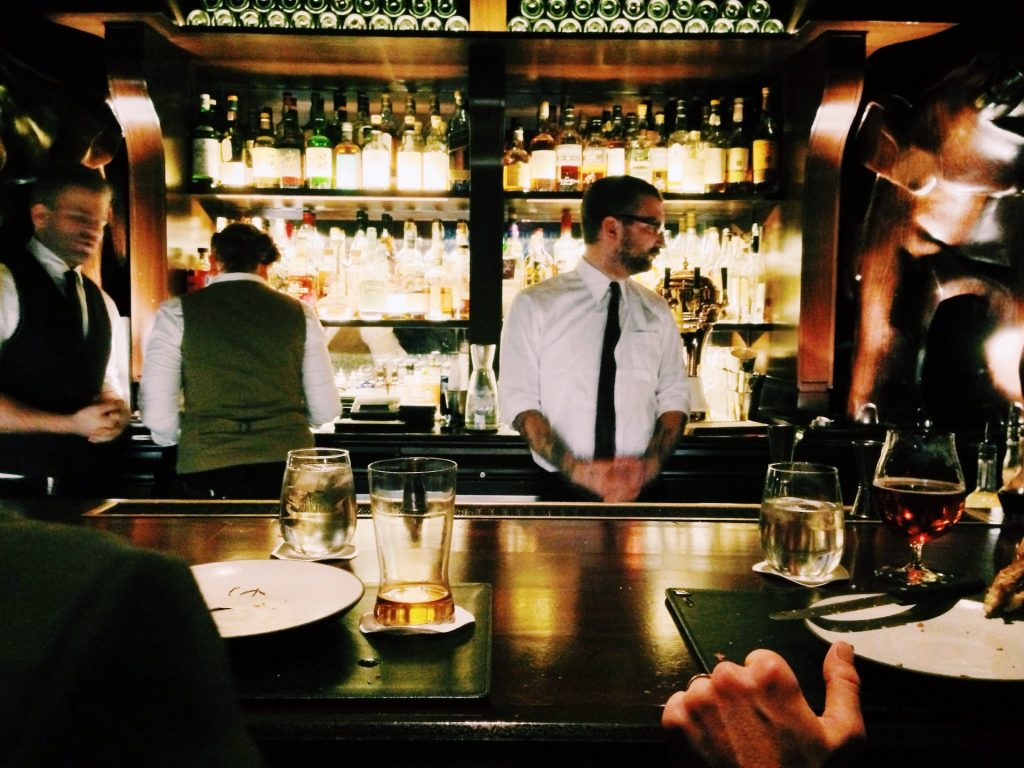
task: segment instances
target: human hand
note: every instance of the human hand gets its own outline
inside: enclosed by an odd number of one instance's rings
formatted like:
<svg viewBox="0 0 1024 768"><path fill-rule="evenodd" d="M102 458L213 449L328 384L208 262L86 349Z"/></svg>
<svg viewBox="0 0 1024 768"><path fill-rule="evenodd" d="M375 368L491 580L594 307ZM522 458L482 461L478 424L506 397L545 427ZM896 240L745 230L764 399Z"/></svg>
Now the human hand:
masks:
<svg viewBox="0 0 1024 768"><path fill-rule="evenodd" d="M577 461L569 478L573 483L589 490L606 503L619 503L635 501L646 481L644 460L630 457L621 457L610 459L599 459L588 461Z"/></svg>
<svg viewBox="0 0 1024 768"><path fill-rule="evenodd" d="M693 679L687 690L676 693L667 701L661 723L679 742L683 756L700 764L744 768L749 766L770 767L842 765L855 758L865 738L865 729L859 703L860 680L853 663L853 647L840 641L830 648L823 665L826 693L825 710L819 718L809 707L792 670L782 657L772 651L758 649L748 655L743 666L728 662L719 662L710 676Z"/></svg>
<svg viewBox="0 0 1024 768"><path fill-rule="evenodd" d="M75 433L83 436L93 443L109 442L121 434L127 424L130 416L126 402L119 398L103 399L84 407L72 415L73 429Z"/></svg>

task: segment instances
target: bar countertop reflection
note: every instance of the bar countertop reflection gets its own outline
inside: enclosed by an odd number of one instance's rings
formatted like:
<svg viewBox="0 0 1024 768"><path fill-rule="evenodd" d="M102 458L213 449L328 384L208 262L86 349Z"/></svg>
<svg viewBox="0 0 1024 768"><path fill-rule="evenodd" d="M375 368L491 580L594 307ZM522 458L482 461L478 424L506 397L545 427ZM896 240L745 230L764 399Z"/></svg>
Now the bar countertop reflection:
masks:
<svg viewBox="0 0 1024 768"><path fill-rule="evenodd" d="M245 713L271 764L288 764L289 759L326 757L346 743L344 754L371 756L416 754L424 742L446 743L446 765L507 764L541 759L551 743L571 743L577 755L612 765L622 761L667 765L667 749L660 727L661 707L700 668L664 601L669 588L766 593L804 591L809 602L815 597L878 589L872 574L876 566L905 559L905 540L873 521L848 521L844 561L852 580L812 592L751 570L761 558L756 505L632 505L460 505L455 526L450 567L451 583L489 582L493 590L490 696L480 701L307 700L301 701L242 700ZM36 500L3 504L32 516L105 530L144 547L175 554L192 564L267 556L280 541L273 502L123 502L89 505ZM999 700L1024 694L1024 684L946 679L937 689L930 676L883 668L858 658L858 669L875 666L865 683L887 687L919 686L925 699L952 690L952 700L911 709L865 710L871 751L876 757L948 756L960 749L993 765L1020 755L1020 728ZM994 526L964 520L948 535L930 544L926 556L932 566L990 580L1024 533L1024 521ZM353 541L360 555L342 564L374 591L378 575L372 522L362 509ZM293 653L298 636L286 631L263 641Z"/></svg>

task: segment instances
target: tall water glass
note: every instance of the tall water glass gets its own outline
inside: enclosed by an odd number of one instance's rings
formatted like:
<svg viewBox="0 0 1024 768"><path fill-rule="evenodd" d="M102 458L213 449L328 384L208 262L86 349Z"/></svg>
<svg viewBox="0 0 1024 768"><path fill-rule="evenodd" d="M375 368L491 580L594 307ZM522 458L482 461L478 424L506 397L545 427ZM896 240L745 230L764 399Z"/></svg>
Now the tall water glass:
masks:
<svg viewBox="0 0 1024 768"><path fill-rule="evenodd" d="M289 451L282 485L280 505L280 526L283 538L298 553L312 557L324 557L338 553L349 544L356 527L356 507L353 474L348 451L334 448L310 448Z"/></svg>
<svg viewBox="0 0 1024 768"><path fill-rule="evenodd" d="M371 506L380 570L380 584L374 610L376 622L386 626L403 626L446 622L454 617L455 606L448 579L448 568L455 504L456 463L447 459L425 458L401 458L373 462L368 465Z"/></svg>
<svg viewBox="0 0 1024 768"><path fill-rule="evenodd" d="M844 528L843 507L837 469L833 466L803 462L782 462L769 464L764 487L760 516L760 534L762 547L768 564L779 573L803 579L819 579L828 575L838 566L842 556L844 543Z"/></svg>

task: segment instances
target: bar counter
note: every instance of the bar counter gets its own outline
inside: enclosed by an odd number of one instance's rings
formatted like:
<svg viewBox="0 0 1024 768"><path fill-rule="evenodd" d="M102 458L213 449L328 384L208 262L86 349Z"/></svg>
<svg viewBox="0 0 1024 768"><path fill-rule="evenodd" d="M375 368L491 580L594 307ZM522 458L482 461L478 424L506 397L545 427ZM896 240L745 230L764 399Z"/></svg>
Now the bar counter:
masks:
<svg viewBox="0 0 1024 768"><path fill-rule="evenodd" d="M848 521L844 560L852 579L812 591L751 571L761 556L755 505L472 504L458 507L451 561L452 584L485 582L492 587L490 695L478 700L324 700L285 701L242 695L243 710L271 765L394 765L406 758L428 765L485 765L561 764L568 758L581 765L668 765L668 749L659 725L663 702L701 668L666 605L666 589L726 590L757 599L786 593L801 605L827 595L876 590L874 567L906 560L906 543L875 521ZM859 658L870 747L865 766L930 759L946 765L957 753L978 765L1016 764L1023 743L1012 700L1024 694L1024 683L949 679L892 669ZM101 504L35 500L0 503L30 516L108 531L141 546L177 555L192 564L235 559L265 558L280 541L273 502L108 502ZM1024 532L1024 521L996 526L964 520L950 534L924 547L928 565L990 580ZM237 679L246 683L258 658L262 676L322 643L334 618L313 626L229 642ZM378 576L372 523L361 505L355 539L360 555L337 566L348 569L373 593ZM913 706L885 705L890 691L902 702L910 690Z"/></svg>

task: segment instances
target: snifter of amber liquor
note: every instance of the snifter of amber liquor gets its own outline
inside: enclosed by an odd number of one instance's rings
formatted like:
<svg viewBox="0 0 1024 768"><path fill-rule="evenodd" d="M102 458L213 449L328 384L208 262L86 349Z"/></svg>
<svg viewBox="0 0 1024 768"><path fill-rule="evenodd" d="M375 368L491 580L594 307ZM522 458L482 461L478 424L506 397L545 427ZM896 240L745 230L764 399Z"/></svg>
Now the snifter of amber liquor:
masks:
<svg viewBox="0 0 1024 768"><path fill-rule="evenodd" d="M416 457L384 460L368 464L371 506L380 570L380 582L374 608L374 619L383 626L403 626L444 623L454 619L455 607L448 579L448 570L455 502L456 462L444 459Z"/></svg>

